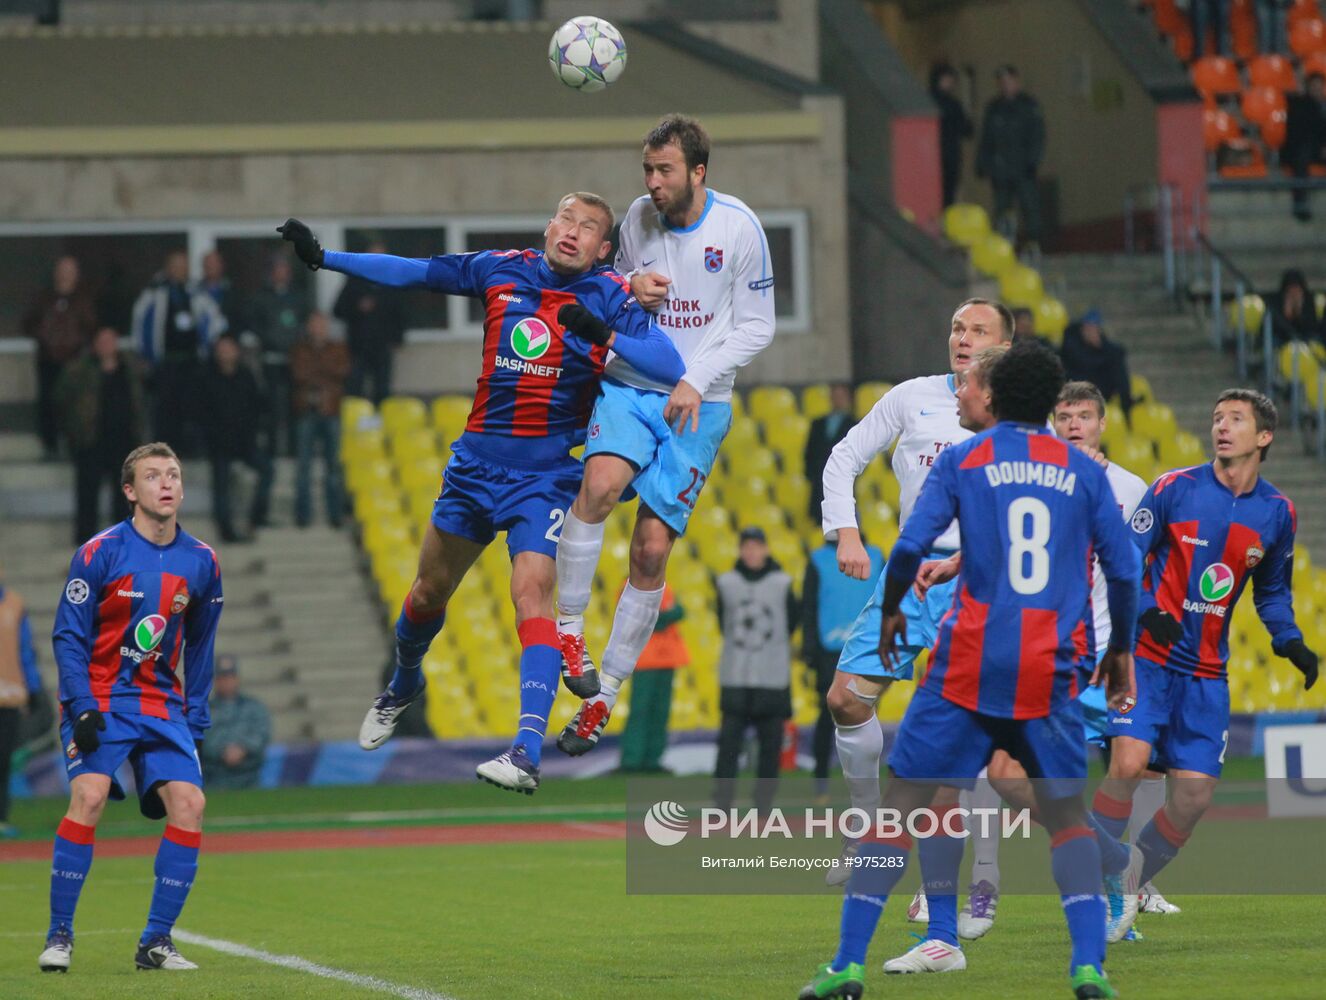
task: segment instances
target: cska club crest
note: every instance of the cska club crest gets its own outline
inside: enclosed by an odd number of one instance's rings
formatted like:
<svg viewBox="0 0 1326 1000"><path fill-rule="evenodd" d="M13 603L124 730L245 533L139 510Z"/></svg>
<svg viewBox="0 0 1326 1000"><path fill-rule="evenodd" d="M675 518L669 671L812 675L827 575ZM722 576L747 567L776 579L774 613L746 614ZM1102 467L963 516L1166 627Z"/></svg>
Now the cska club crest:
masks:
<svg viewBox="0 0 1326 1000"><path fill-rule="evenodd" d="M722 270L723 262L723 249L714 247L706 247L704 253L704 264L707 271L711 273L716 273Z"/></svg>
<svg viewBox="0 0 1326 1000"><path fill-rule="evenodd" d="M1260 546L1254 545L1247 549L1245 556L1246 564L1249 569L1254 568L1261 561L1265 554L1263 549Z"/></svg>
<svg viewBox="0 0 1326 1000"><path fill-rule="evenodd" d="M175 593L172 601L170 611L172 615L178 615L183 613L187 607L190 599L186 590Z"/></svg>

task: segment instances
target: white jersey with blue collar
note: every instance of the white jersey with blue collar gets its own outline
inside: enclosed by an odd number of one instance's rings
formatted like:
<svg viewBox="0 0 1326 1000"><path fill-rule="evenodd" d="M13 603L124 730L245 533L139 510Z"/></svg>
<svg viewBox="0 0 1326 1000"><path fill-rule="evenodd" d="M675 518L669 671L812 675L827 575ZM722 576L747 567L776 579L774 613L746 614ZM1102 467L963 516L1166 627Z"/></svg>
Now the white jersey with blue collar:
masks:
<svg viewBox="0 0 1326 1000"><path fill-rule="evenodd" d="M900 487L899 524L906 524L926 477L939 454L947 447L970 439L973 433L961 427L958 419L955 376L951 374L913 378L890 389L834 449L824 469L823 484L822 526L825 533L847 527L858 527L854 494L854 481L874 458L893 446L892 467ZM934 549L959 549L959 527L956 519L934 543Z"/></svg>
<svg viewBox="0 0 1326 1000"><path fill-rule="evenodd" d="M738 198L708 189L704 211L696 222L684 228L672 228L645 195L633 202L621 224L615 268L625 275L633 271L656 271L671 279L667 297L657 312L656 322L673 341L687 368L683 379L701 393L705 402L729 402L736 373L770 343L774 334L774 282L767 238L756 215ZM646 378L620 357L612 356L605 371L608 376L633 387L671 393L672 386Z"/></svg>

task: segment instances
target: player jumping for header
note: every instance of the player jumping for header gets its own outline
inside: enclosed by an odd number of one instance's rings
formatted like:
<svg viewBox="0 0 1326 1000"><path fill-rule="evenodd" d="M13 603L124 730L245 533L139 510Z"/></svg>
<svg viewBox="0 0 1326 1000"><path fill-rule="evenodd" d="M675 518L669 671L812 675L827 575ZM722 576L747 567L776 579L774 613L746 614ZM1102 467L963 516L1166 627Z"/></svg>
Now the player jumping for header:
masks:
<svg viewBox="0 0 1326 1000"><path fill-rule="evenodd" d="M597 195L580 191L564 196L545 230L545 250L489 251L418 259L324 251L305 225L292 219L279 229L307 265L335 270L394 287L418 287L483 299L485 305L483 367L465 433L456 441L422 546L417 574L396 624L396 671L367 714L360 731L360 746L371 751L389 740L399 715L423 690L422 659L444 622L447 603L466 573L498 531L505 531L512 564L511 593L522 650L520 665L520 717L511 749L478 766L477 776L503 788L532 794L538 787L543 737L556 693L561 657L553 611L557 530L579 486L582 466L568 452L585 439L585 428L609 348L661 383L674 382L682 371L681 358L617 273L600 264L609 252L614 218L609 205Z"/></svg>
<svg viewBox="0 0 1326 1000"><path fill-rule="evenodd" d="M1046 432L1044 422L1063 383L1062 366L1053 354L1034 342L1014 345L993 367L988 381L997 426L940 454L890 558L882 601L880 657L890 663L908 640L901 604L927 551L957 516L965 553L953 608L941 623L930 668L908 707L888 764L893 775L882 802L905 818L932 803L938 785L971 785L996 749L1008 750L1036 779L1040 818L1051 835L1051 858L1072 942L1070 981L1077 999L1115 996L1102 969L1105 952L1105 901L1099 893L1100 855L1080 796L1087 772L1072 641L1089 593L1087 553L1095 551L1106 576L1117 642L1100 664L1097 677L1107 679L1110 704L1117 705L1133 693L1132 657L1126 646L1136 608L1140 565L1102 469L1085 454ZM866 950L888 896L902 875L913 844L906 832L863 842L844 898L839 951L800 993L801 1000L862 996Z"/></svg>
<svg viewBox="0 0 1326 1000"><path fill-rule="evenodd" d="M170 935L196 877L205 799L197 750L208 728L215 632L222 608L221 574L215 552L176 523L183 492L181 465L168 444L156 443L135 448L122 463L121 487L133 510L131 517L91 537L74 555L56 617L53 639L62 709L61 736L70 783L70 806L56 833L50 887L51 926L38 964L43 972L68 972L73 951L75 910L92 862L95 832L108 798L125 798L115 773L126 760L131 764L143 815L167 821L155 861L155 884L146 926L134 960L138 970L192 970L198 967L178 954Z"/></svg>
<svg viewBox="0 0 1326 1000"><path fill-rule="evenodd" d="M676 345L687 367L676 387L641 370L631 358L619 356L610 363L590 425L584 480L563 528L557 554L559 627L567 688L588 697L558 740L559 749L574 756L588 752L598 741L624 681L630 676L653 630L663 598L666 566L672 547L685 528L731 422L730 400L736 371L769 345L774 334L773 274L767 239L755 214L739 199L706 188L709 138L698 122L680 115L667 115L645 139L643 161L647 195L634 201L621 225L617 268L630 274L632 289L643 306L657 310L659 323ZM629 579L619 599L603 661L601 688L583 641L583 619L604 538L604 524L616 503L632 489L641 497L631 543Z"/></svg>
<svg viewBox="0 0 1326 1000"><path fill-rule="evenodd" d="M1305 689L1313 687L1318 675L1318 656L1306 646L1295 622L1291 592L1296 514L1293 503L1259 474L1278 424L1275 406L1265 395L1248 389L1226 389L1216 400L1212 425L1213 463L1166 473L1147 492L1129 522L1147 562L1137 637L1137 701L1110 716L1111 754L1109 773L1095 796L1092 818L1102 838L1107 870L1121 871L1122 913L1110 922L1110 941L1120 939L1132 925L1138 909L1138 891L1179 853L1209 805L1222 769L1229 733L1228 636L1232 610L1251 579L1257 613L1271 635L1273 650L1303 672ZM1130 820L1134 790L1154 756L1168 771L1167 799L1141 830L1128 853L1117 842Z"/></svg>

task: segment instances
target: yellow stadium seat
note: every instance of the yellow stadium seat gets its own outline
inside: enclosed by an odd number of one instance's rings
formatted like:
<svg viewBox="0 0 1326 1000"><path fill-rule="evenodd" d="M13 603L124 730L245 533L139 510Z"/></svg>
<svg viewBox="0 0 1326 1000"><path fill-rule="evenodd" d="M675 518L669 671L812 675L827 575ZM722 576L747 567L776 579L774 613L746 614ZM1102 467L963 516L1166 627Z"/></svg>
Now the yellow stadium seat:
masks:
<svg viewBox="0 0 1326 1000"><path fill-rule="evenodd" d="M408 494L422 493L435 499L440 491L442 475L441 468L436 460L429 458L421 458L401 465L398 469L399 482L402 490Z"/></svg>
<svg viewBox="0 0 1326 1000"><path fill-rule="evenodd" d="M1155 397L1149 381L1145 375L1135 373L1130 375L1130 391L1134 401L1154 401Z"/></svg>
<svg viewBox="0 0 1326 1000"><path fill-rule="evenodd" d="M772 488L773 497L776 503L790 514L796 513L798 522L802 512L806 512L809 502L810 486L803 476L783 475L774 480Z"/></svg>
<svg viewBox="0 0 1326 1000"><path fill-rule="evenodd" d="M1178 431L1174 434L1166 437L1158 442L1159 459L1162 464L1172 468L1188 467L1200 464L1206 461L1206 454L1201 442L1196 436L1184 431Z"/></svg>
<svg viewBox="0 0 1326 1000"><path fill-rule="evenodd" d="M772 481L779 473L777 463L773 453L764 447L752 448L736 449L725 449L728 474L739 479L754 477Z"/></svg>
<svg viewBox="0 0 1326 1000"><path fill-rule="evenodd" d="M1173 411L1165 404L1152 402L1137 405L1132 408L1130 422L1135 435L1143 437L1150 441L1158 443L1168 437L1172 437L1178 432L1177 423Z"/></svg>
<svg viewBox="0 0 1326 1000"><path fill-rule="evenodd" d="M431 405L431 421L434 428L452 439L462 431L468 418L472 403L471 399L456 395L446 395L435 398Z"/></svg>
<svg viewBox="0 0 1326 1000"><path fill-rule="evenodd" d="M1025 307L1036 311L1044 295L1041 275L1034 269L1024 265L1016 265L1003 273L999 278L1000 296L1005 303L1011 307Z"/></svg>
<svg viewBox="0 0 1326 1000"><path fill-rule="evenodd" d="M348 490L354 494L366 489L378 490L395 488L392 465L388 461L378 458L360 458L345 463L345 480Z"/></svg>
<svg viewBox="0 0 1326 1000"><path fill-rule="evenodd" d="M763 424L789 413L795 413L797 409L795 396L790 390L782 386L765 385L752 389L747 395L747 407L750 415Z"/></svg>
<svg viewBox="0 0 1326 1000"><path fill-rule="evenodd" d="M1037 334L1044 336L1056 345L1062 344L1063 333L1069 321L1067 309L1058 299L1046 296L1035 306L1035 320L1034 327Z"/></svg>
<svg viewBox="0 0 1326 1000"><path fill-rule="evenodd" d="M831 402L830 389L828 383L816 383L803 388L801 399L801 412L809 421L829 413L831 409Z"/></svg>
<svg viewBox="0 0 1326 1000"><path fill-rule="evenodd" d="M891 383L875 381L863 383L856 388L855 395L855 414L858 419L863 418L875 404L892 387Z"/></svg>
<svg viewBox="0 0 1326 1000"><path fill-rule="evenodd" d="M385 492L365 491L355 496L353 504L356 517L361 523L373 520L399 517L403 513L399 495L394 491Z"/></svg>
<svg viewBox="0 0 1326 1000"><path fill-rule="evenodd" d="M752 474L734 478L728 482L724 490L725 505L738 512L748 510L754 505L770 503L771 483L776 477L767 478Z"/></svg>
<svg viewBox="0 0 1326 1000"><path fill-rule="evenodd" d="M997 277L1018 263L1013 245L999 233L990 232L978 239L970 248L971 261L978 271L990 277Z"/></svg>
<svg viewBox="0 0 1326 1000"><path fill-rule="evenodd" d="M346 463L364 460L380 460L386 457L385 437L381 429L374 427L356 431L343 437L341 447L342 461Z"/></svg>
<svg viewBox="0 0 1326 1000"><path fill-rule="evenodd" d="M755 420L748 416L734 416L732 424L724 441L723 453L729 454L734 450L744 450L760 447L760 436L758 426Z"/></svg>
<svg viewBox="0 0 1326 1000"><path fill-rule="evenodd" d="M1265 312L1265 303L1260 295L1248 294L1239 299L1234 300L1229 303L1226 312L1227 323L1231 330L1237 328L1240 315L1242 315L1246 330L1253 332L1259 336Z"/></svg>
<svg viewBox="0 0 1326 1000"><path fill-rule="evenodd" d="M382 401L379 410L384 429L389 437L402 431L425 427L427 420L426 409L422 401L414 397L392 396Z"/></svg>
<svg viewBox="0 0 1326 1000"><path fill-rule="evenodd" d="M984 209L979 205L964 203L952 204L943 213L943 227L945 236L953 242L965 247L970 247L991 231L989 218Z"/></svg>
<svg viewBox="0 0 1326 1000"><path fill-rule="evenodd" d="M397 465L401 467L421 461L431 461L436 465L440 463L440 458L436 433L432 429L420 427L401 431L389 437L388 442Z"/></svg>
<svg viewBox="0 0 1326 1000"><path fill-rule="evenodd" d="M1130 471L1149 482L1151 478L1150 474L1156 462L1154 451L1150 442L1135 436L1127 436L1118 448L1111 448L1109 455L1111 461Z"/></svg>
<svg viewBox="0 0 1326 1000"><path fill-rule="evenodd" d="M342 398L340 414L342 433L346 434L360 429L365 426L374 422L376 417L373 405L368 399L347 395Z"/></svg>

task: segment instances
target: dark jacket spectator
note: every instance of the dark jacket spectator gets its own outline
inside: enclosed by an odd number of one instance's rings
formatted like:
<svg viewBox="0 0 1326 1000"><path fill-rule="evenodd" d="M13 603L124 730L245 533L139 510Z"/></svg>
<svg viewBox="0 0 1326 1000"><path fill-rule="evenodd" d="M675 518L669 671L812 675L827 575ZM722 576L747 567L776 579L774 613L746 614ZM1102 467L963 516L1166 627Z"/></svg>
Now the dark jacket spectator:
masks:
<svg viewBox="0 0 1326 1000"><path fill-rule="evenodd" d="M291 387L295 420L296 452L296 523L302 527L310 523L312 514L311 475L314 451L320 450L324 460L324 487L328 518L333 527L340 524L343 500L340 483L339 443L340 437L339 415L346 379L350 370L349 352L344 344L330 339L327 315L315 311L308 316L307 333L290 352Z"/></svg>
<svg viewBox="0 0 1326 1000"><path fill-rule="evenodd" d="M1003 66L996 73L1000 94L988 103L984 115L976 165L978 175L990 179L993 188L995 218L1007 225L1006 218L1016 200L1022 217L1022 231L1026 240L1035 242L1040 240L1040 222L1036 175L1045 151L1045 127L1040 105L1034 98L1022 91L1019 74L1013 66Z"/></svg>
<svg viewBox="0 0 1326 1000"><path fill-rule="evenodd" d="M224 257L214 249L203 256L202 263L202 278L199 284L201 289L213 299L226 321L228 331L237 332L243 328L245 320L240 313L239 302L229 278L226 273Z"/></svg>
<svg viewBox="0 0 1326 1000"><path fill-rule="evenodd" d="M1322 329L1316 313L1315 299L1307 284L1305 275L1299 269L1289 269L1283 273L1278 292L1269 304L1272 317L1272 333L1275 343L1279 345L1291 340L1312 341L1322 339Z"/></svg>
<svg viewBox="0 0 1326 1000"><path fill-rule="evenodd" d="M21 325L24 333L36 341L38 431L47 457L54 457L58 446L58 420L54 388L64 368L89 346L96 326L95 302L80 285L79 263L73 256L63 256L54 265L51 286L40 293L24 314Z"/></svg>
<svg viewBox="0 0 1326 1000"><path fill-rule="evenodd" d="M265 388L271 403L268 418L269 451L273 454L287 453L290 449L291 394L289 365L291 350L299 340L310 312L308 296L294 286L292 267L288 256L280 255L272 259L267 284L255 294L250 306L249 323L261 346Z"/></svg>
<svg viewBox="0 0 1326 1000"><path fill-rule="evenodd" d="M940 145L943 204L946 208L956 200L956 190L961 176L962 142L973 137L973 125L955 91L958 78L955 69L946 63L940 63L932 67L930 78L930 94L940 111Z"/></svg>
<svg viewBox="0 0 1326 1000"><path fill-rule="evenodd" d="M1102 315L1098 310L1092 309L1066 328L1060 352L1067 379L1092 382L1108 400L1117 400L1126 413L1131 410L1132 402L1125 349L1104 336Z"/></svg>
<svg viewBox="0 0 1326 1000"><path fill-rule="evenodd" d="M217 659L210 709L212 724L203 743L200 755L205 780L209 789L248 788L257 784L271 734L271 724L269 711L260 701L240 693L237 663L235 656L221 655Z"/></svg>
<svg viewBox="0 0 1326 1000"><path fill-rule="evenodd" d="M237 461L248 466L259 475L250 512L250 520L254 527L262 527L267 521L273 471L270 457L260 445L259 434L266 409L266 402L254 372L241 361L240 347L234 337L227 335L217 340L212 361L203 378L201 393L202 408L207 417L204 430L212 474L213 514L223 541L232 542L239 538L233 520L230 499L231 465Z"/></svg>
<svg viewBox="0 0 1326 1000"><path fill-rule="evenodd" d="M850 387L843 382L831 386L831 412L814 420L810 426L804 450L804 472L810 487L808 514L815 523L820 522L823 497L823 472L828 459L835 445L842 440L856 423L852 410L852 395Z"/></svg>
<svg viewBox="0 0 1326 1000"><path fill-rule="evenodd" d="M403 342L406 325L405 305L400 292L356 277L349 277L335 303L333 315L345 324L347 345L352 359L352 369L347 390L352 394L368 398L377 404L391 393L393 351ZM386 247L378 242L368 248L368 253L386 253Z"/></svg>
<svg viewBox="0 0 1326 1000"><path fill-rule="evenodd" d="M1301 181L1307 179L1311 165L1326 162L1326 78L1317 72L1308 76L1305 93L1288 95L1285 142L1280 157L1290 168L1295 179ZM1293 195L1294 215L1302 220L1310 219L1309 192L1306 188L1296 188Z"/></svg>
<svg viewBox="0 0 1326 1000"><path fill-rule="evenodd" d="M790 690L791 636L799 624L800 607L792 588L791 578L771 556L765 535L761 528L749 527L741 531L737 566L717 578L717 611L723 638L719 667L721 721L715 770L717 806L725 809L731 806L739 756L747 727L754 727L758 742L756 805L763 812L771 807L778 776L784 722L793 715Z"/></svg>
<svg viewBox="0 0 1326 1000"><path fill-rule="evenodd" d="M128 516L129 510L121 488L121 468L125 455L144 440L146 425L146 405L139 359L133 353L121 350L117 332L105 326L96 333L90 351L68 366L55 389L63 430L75 463L75 544L81 544L103 527L99 520L99 496L103 485L110 486L112 523Z"/></svg>

